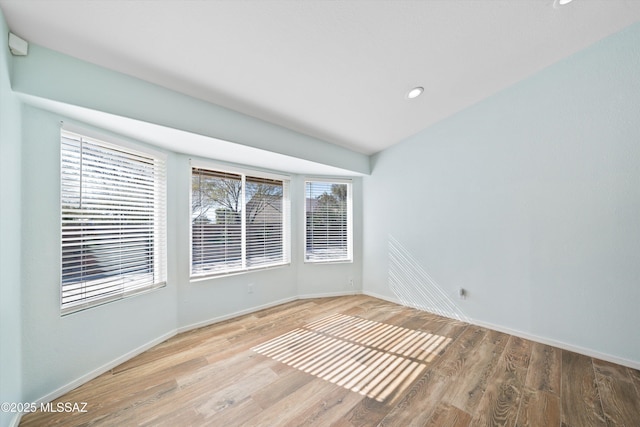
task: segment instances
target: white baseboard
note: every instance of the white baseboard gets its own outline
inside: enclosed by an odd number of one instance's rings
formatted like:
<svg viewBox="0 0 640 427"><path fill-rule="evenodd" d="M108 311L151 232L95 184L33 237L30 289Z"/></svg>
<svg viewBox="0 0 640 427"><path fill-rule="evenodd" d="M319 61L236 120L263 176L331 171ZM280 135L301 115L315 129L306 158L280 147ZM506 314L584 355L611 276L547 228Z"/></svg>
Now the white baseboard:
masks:
<svg viewBox="0 0 640 427"><path fill-rule="evenodd" d="M640 371L640 362L626 359L571 344L525 332L494 324L482 321L476 319L466 318L465 322L478 326L519 337L525 339L581 354L587 356L632 368ZM363 294L376 298L398 304L403 305L400 301L394 298L368 291L364 291ZM441 316L445 317L439 313L432 313Z"/></svg>
<svg viewBox="0 0 640 427"><path fill-rule="evenodd" d="M130 359L176 335L176 329L164 334L159 337L144 344L131 351L124 354L94 370L47 394L36 400L37 404L50 402L83 384L97 377Z"/></svg>
<svg viewBox="0 0 640 427"><path fill-rule="evenodd" d="M21 413L16 413L13 418L9 423L7 427L18 427L21 420L23 414Z"/></svg>

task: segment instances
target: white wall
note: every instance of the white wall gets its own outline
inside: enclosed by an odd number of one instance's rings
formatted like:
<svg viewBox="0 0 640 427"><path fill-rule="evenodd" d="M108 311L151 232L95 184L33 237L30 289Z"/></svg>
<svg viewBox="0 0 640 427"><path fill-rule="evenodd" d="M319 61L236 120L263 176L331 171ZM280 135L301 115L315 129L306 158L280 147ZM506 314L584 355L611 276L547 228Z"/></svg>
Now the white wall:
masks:
<svg viewBox="0 0 640 427"><path fill-rule="evenodd" d="M20 207L21 203L20 181L21 169L20 132L20 105L10 87L10 74L12 66L12 58L7 49L7 39L8 29L0 10L0 193L0 402L21 402L22 393L21 364L21 295L20 291L21 275L20 267L21 247L20 235L21 225ZM8 425L16 419L17 414L0 411L0 426Z"/></svg>
<svg viewBox="0 0 640 427"><path fill-rule="evenodd" d="M364 178L364 291L395 299L440 313L512 330L640 366L640 342L637 331L640 315L640 23L635 25L420 133L372 158L372 175ZM466 300L456 298L457 288L464 287L470 292Z"/></svg>

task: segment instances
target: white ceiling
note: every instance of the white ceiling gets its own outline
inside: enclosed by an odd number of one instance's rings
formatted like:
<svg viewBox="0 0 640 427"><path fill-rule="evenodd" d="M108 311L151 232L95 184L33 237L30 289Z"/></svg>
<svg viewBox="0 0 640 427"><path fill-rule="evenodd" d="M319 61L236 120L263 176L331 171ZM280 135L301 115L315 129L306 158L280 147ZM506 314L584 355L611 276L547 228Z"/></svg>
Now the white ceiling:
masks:
<svg viewBox="0 0 640 427"><path fill-rule="evenodd" d="M13 32L33 43L74 56L366 154L380 151L627 26L640 20L640 0L576 0L565 6L554 8L554 0L294 1L123 0L0 0L0 5ZM406 92L414 86L425 86L425 94L414 100L405 99Z"/></svg>

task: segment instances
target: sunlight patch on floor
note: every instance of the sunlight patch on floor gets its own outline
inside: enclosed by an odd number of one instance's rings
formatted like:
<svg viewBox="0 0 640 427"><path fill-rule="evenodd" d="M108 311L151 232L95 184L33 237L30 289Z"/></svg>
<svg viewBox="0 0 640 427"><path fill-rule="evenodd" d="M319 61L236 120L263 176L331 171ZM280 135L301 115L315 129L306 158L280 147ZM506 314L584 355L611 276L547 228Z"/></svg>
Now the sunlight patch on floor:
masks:
<svg viewBox="0 0 640 427"><path fill-rule="evenodd" d="M398 395L424 372L430 362L451 342L451 338L340 314L335 314L294 330L255 347L252 350L290 366L381 402L393 395Z"/></svg>

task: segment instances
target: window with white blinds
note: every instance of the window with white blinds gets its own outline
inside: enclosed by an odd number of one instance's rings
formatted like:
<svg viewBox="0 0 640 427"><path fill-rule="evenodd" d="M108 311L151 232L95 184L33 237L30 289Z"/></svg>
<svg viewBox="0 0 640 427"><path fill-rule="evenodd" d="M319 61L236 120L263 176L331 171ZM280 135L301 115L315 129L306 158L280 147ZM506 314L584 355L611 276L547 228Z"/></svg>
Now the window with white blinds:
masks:
<svg viewBox="0 0 640 427"><path fill-rule="evenodd" d="M61 136L61 222L62 228L61 297L62 314L66 314L164 286L166 281L165 161L162 155L97 140L63 130Z"/></svg>
<svg viewBox="0 0 640 427"><path fill-rule="evenodd" d="M191 234L192 240L191 274L193 278L286 264L290 262L290 217L289 180L284 177L280 177L258 173L232 172L192 167L192 223Z"/></svg>
<svg viewBox="0 0 640 427"><path fill-rule="evenodd" d="M352 261L352 206L351 183L342 181L317 181L305 181L305 218L306 222L305 243L305 261L310 262L325 262Z"/></svg>

